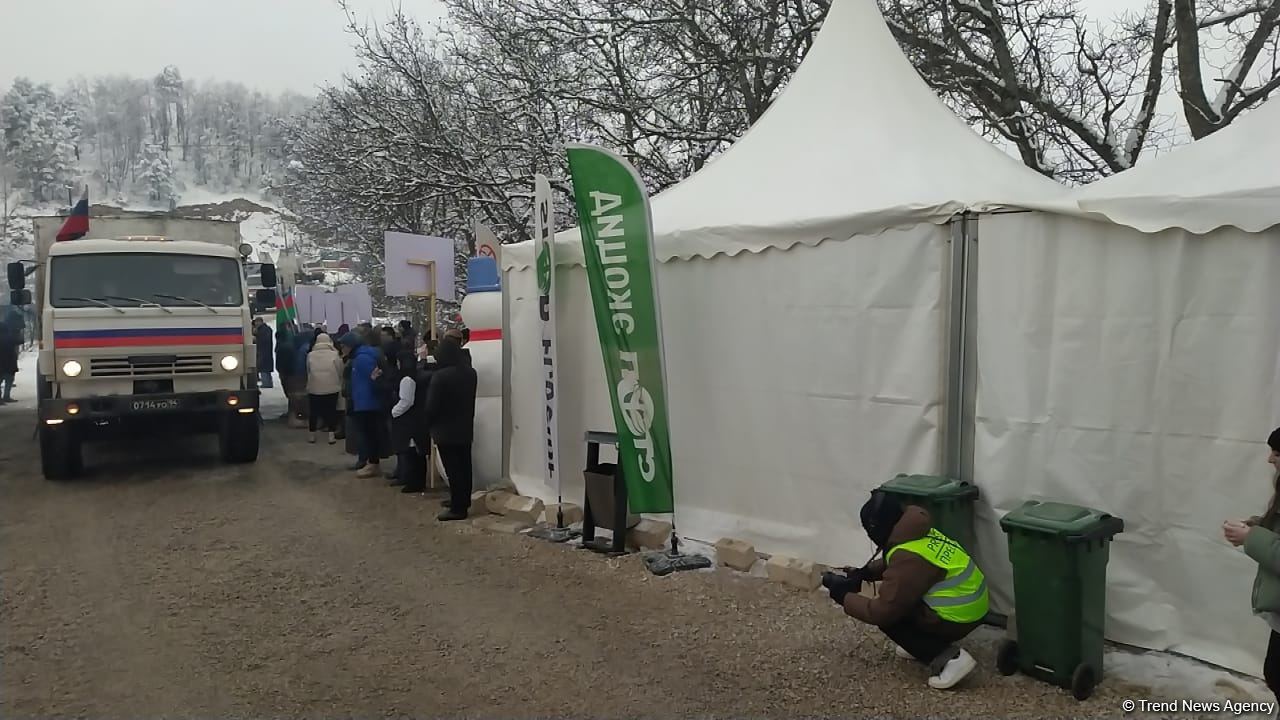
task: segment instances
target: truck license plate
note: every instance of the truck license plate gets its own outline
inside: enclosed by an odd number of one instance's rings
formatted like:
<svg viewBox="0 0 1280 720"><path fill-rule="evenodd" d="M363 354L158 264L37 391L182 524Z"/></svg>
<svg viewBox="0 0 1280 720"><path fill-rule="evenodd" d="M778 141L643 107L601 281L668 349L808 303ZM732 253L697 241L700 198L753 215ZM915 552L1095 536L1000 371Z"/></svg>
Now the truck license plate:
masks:
<svg viewBox="0 0 1280 720"><path fill-rule="evenodd" d="M154 399L136 400L132 401L132 410L138 412L163 411L171 411L180 409L181 405L181 401L176 398L170 398L166 399Z"/></svg>

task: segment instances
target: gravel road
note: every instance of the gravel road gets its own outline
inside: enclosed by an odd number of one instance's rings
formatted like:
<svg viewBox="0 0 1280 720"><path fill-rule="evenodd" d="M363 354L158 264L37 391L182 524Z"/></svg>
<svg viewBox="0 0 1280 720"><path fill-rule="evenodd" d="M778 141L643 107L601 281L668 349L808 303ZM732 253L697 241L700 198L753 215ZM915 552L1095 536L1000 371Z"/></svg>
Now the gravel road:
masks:
<svg viewBox="0 0 1280 720"><path fill-rule="evenodd" d="M923 669L893 657L882 637L846 618L828 601L723 570L652 578L635 557L613 560L527 538L481 532L466 523L436 524L439 496L408 496L340 470L348 459L332 447L306 445L302 433L269 422L261 461L250 467L218 465L212 442L151 438L88 457L90 476L67 484L46 482L39 476L30 408L0 407L0 475L0 569L2 573L0 713L4 718L463 717L795 718L800 717L1118 717L1124 697L1151 697L1139 689L1105 685L1089 702L1077 703L1066 692L1026 679L997 676L989 642L970 644L984 666L962 690L943 693L926 688Z"/></svg>

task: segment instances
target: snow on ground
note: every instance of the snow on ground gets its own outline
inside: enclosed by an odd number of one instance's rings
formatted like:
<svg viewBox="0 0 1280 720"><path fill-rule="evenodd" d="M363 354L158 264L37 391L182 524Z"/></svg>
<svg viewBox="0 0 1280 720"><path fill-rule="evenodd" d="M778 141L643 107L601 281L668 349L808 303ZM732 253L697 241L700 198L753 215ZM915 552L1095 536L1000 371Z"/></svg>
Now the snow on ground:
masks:
<svg viewBox="0 0 1280 720"><path fill-rule="evenodd" d="M290 238L295 241L302 237L294 223L275 213L255 212L239 222L243 241L253 246L255 259L262 252L266 252L275 259L285 247ZM302 245L306 247L311 245L309 237Z"/></svg>
<svg viewBox="0 0 1280 720"><path fill-rule="evenodd" d="M259 192L251 190L229 191L220 191L210 188L192 184L188 184L186 189L180 190L178 201L180 206L215 204L243 199L279 212L283 208L276 203L263 197ZM169 210L166 203L164 207L155 209Z"/></svg>
<svg viewBox="0 0 1280 720"><path fill-rule="evenodd" d="M1199 699L1221 698L1236 701L1275 701L1275 697L1261 680L1244 677L1212 667L1188 658L1169 654L1112 648L1105 655L1106 674L1133 684L1152 688L1157 697Z"/></svg>
<svg viewBox="0 0 1280 720"><path fill-rule="evenodd" d="M34 349L22 353L19 358L19 370L16 376L13 397L17 402L6 407L32 409L36 408L36 394L37 366L38 354Z"/></svg>
<svg viewBox="0 0 1280 720"><path fill-rule="evenodd" d="M323 284L330 286L337 286L356 282L356 277L352 272L344 270L329 270L324 272L324 279Z"/></svg>

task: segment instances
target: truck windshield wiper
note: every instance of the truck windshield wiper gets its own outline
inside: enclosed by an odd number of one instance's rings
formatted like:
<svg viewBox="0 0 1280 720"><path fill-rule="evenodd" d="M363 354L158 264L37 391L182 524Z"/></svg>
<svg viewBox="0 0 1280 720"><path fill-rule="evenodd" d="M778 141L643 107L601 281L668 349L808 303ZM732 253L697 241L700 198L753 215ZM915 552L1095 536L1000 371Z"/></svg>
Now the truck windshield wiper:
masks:
<svg viewBox="0 0 1280 720"><path fill-rule="evenodd" d="M99 299L82 297L66 296L61 296L59 300L67 300L90 303L106 308L115 310L120 313L127 314L125 310L117 306L111 304Z"/></svg>
<svg viewBox="0 0 1280 720"><path fill-rule="evenodd" d="M213 313L217 315L217 310L210 306L198 300L188 297L164 294L157 293L152 296L156 297L193 303L201 306Z"/></svg>
<svg viewBox="0 0 1280 720"><path fill-rule="evenodd" d="M168 314L173 314L172 310L158 303L148 301L137 298L125 296L106 296L107 299L112 300L123 300L138 303L140 307L156 307L161 309Z"/></svg>

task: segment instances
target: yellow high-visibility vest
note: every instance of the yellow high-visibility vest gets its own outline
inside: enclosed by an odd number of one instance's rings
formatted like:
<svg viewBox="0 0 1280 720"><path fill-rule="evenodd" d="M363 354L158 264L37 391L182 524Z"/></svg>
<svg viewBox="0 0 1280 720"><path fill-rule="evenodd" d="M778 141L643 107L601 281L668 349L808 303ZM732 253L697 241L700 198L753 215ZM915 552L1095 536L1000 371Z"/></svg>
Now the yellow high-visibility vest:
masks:
<svg viewBox="0 0 1280 720"><path fill-rule="evenodd" d="M989 595L984 575L970 556L960 545L932 527L925 537L895 546L886 553L886 560L890 559L896 551L904 550L918 555L946 572L946 577L931 587L924 597L924 602L944 620L959 623L970 623L979 621L987 614L989 607Z"/></svg>

